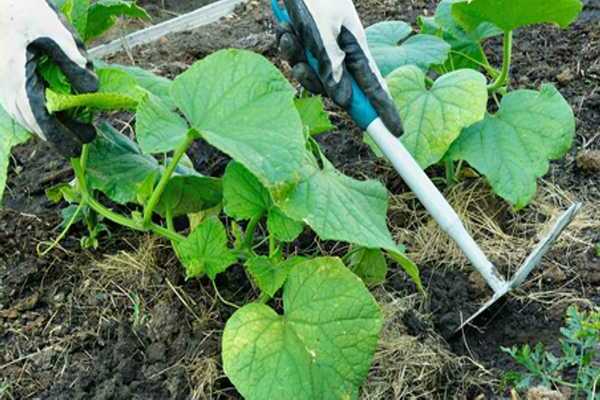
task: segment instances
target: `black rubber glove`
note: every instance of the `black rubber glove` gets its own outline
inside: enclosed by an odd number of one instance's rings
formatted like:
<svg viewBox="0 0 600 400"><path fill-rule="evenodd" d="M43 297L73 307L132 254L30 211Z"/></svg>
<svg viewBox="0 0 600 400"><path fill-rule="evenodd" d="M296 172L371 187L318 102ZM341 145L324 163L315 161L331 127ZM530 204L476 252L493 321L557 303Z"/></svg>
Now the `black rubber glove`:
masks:
<svg viewBox="0 0 600 400"><path fill-rule="evenodd" d="M355 80L364 92L388 129L398 137L402 134L402 126L398 112L389 94L387 86L372 57L368 48L365 32L352 1L348 0L284 0L292 23L280 25L277 30L278 44L281 56L293 66L293 75L306 89L316 94L327 95L340 106L347 109L352 99L351 75ZM319 71L314 72L307 62L304 49L309 50L319 61Z"/></svg>
<svg viewBox="0 0 600 400"><path fill-rule="evenodd" d="M53 143L60 153L67 157L77 157L80 153L82 144L88 143L94 139L96 132L93 126L68 119L64 114L50 115L45 106L45 83L37 71L38 63L43 56L48 56L63 72L69 80L74 90L79 93L95 92L98 88L98 81L87 58L83 44L77 39L57 12L46 0L1 0L0 8L0 104L18 123L31 132Z"/></svg>

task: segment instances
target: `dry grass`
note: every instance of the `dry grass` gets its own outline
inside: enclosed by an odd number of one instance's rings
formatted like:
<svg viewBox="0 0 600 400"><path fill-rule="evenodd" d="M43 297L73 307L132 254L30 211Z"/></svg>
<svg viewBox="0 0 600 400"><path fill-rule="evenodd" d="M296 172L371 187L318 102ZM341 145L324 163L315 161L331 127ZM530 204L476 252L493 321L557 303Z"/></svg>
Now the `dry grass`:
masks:
<svg viewBox="0 0 600 400"><path fill-rule="evenodd" d="M191 287L181 280L182 267L162 240L148 235L129 251L121 251L113 255L108 255L86 267L84 283L77 291L81 296L81 306L84 307L85 298L89 299L91 293L107 296L110 307L98 307L95 311L101 314L98 318L98 327L106 320L118 321L129 320L134 327L142 327L149 332L156 329L153 318L161 307L167 307L179 316L178 324L189 324L191 332L199 333L200 338L192 344L175 364L168 368L183 368L192 400L206 400L216 398L220 390L219 382L223 377L217 343L221 335L220 326L217 303L214 294L206 292L198 285ZM158 374L167 373L161 370Z"/></svg>
<svg viewBox="0 0 600 400"><path fill-rule="evenodd" d="M536 244L547 232L555 220L576 200L573 195L548 182L541 182L538 195L532 205L518 212L513 211L510 206L493 194L483 180L469 180L452 187L445 193L449 201L455 208L468 229L486 254L506 273L512 273L519 266ZM407 244L411 257L419 264L456 268L463 268L470 265L460 250L417 203L412 192L392 197L390 208L395 227L394 232L396 240ZM594 246L591 232L600 230L600 202L584 200L584 206L576 219L554 245L551 256L545 259L546 266L581 257Z"/></svg>
<svg viewBox="0 0 600 400"><path fill-rule="evenodd" d="M406 399L467 398L467 391L471 396L479 388L483 389L493 387L496 383L491 372L478 365L468 358L458 356L450 351L447 344L431 329L417 337L411 335L403 321L403 317L407 311L418 309L419 296L401 296L379 290L376 295L384 311L385 322L376 356L369 377L363 388L361 397L363 400ZM419 315L424 320L428 320L429 316Z"/></svg>

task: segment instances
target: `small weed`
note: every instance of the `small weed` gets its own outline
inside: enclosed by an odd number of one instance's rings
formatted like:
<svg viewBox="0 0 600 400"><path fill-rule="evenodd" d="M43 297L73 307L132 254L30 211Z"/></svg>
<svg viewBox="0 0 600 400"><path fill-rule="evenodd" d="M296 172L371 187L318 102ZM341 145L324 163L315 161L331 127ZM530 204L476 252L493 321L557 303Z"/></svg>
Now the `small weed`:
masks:
<svg viewBox="0 0 600 400"><path fill-rule="evenodd" d="M506 383L515 386L519 391L538 385L560 389L568 388L573 395L573 399L584 398L590 400L600 399L600 391L600 310L595 310L587 313L579 312L577 308L573 306L567 310L566 326L560 330L563 337L560 341L562 355L558 356L545 350L544 344L539 343L533 348L527 345L501 349L511 355L518 364L525 368L525 372L509 371L504 378Z"/></svg>

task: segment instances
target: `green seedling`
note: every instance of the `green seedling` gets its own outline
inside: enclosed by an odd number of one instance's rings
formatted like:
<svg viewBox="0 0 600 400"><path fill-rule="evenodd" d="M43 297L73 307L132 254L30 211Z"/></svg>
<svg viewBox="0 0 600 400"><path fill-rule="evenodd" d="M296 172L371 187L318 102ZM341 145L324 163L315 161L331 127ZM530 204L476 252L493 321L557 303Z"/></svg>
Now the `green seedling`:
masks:
<svg viewBox="0 0 600 400"><path fill-rule="evenodd" d="M533 349L529 345L517 346L510 348L502 348L526 371L522 372L512 371L506 374L505 379L506 384L515 386L518 390L522 390L539 385L556 389L567 388L572 394L573 399L597 400L600 395L600 332L600 310L595 310L588 312L580 312L573 306L567 310L566 326L560 330L563 337L560 341L561 354L557 356L553 353L545 350L544 344L538 343Z"/></svg>
<svg viewBox="0 0 600 400"><path fill-rule="evenodd" d="M442 163L446 167L448 182L453 183L458 179L457 170L465 162L486 177L493 190L517 209L523 208L533 200L537 189L537 179L548 172L550 161L563 157L572 146L575 130L575 119L571 107L552 85L543 85L539 90L511 89L510 73L512 58L514 30L533 24L550 23L566 28L577 18L582 8L580 0L558 0L549 5L546 1L494 0L441 0L433 17L422 17L417 21L422 32L402 42L411 32L411 28L403 21L389 21L376 24L367 29L369 45L380 68L385 75L404 124L403 143L423 168ZM490 65L483 49L484 41L495 36L503 36L503 63L499 70ZM497 112L487 111L490 98L496 102Z"/></svg>

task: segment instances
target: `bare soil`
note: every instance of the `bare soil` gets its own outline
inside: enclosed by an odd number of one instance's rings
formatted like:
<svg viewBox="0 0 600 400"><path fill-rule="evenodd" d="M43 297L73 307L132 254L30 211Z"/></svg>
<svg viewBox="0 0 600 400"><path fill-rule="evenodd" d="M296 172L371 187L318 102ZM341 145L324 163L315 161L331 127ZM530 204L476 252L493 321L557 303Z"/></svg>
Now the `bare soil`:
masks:
<svg viewBox="0 0 600 400"><path fill-rule="evenodd" d="M111 226L111 234L102 236L99 250L82 250L78 244L84 228L77 226L55 250L43 258L37 256L38 246L45 246L59 235L60 206L46 200L45 189L73 178L69 166L45 143L33 141L15 150L4 207L0 212L0 399L235 399L240 398L221 370L219 354L221 330L234 309L219 302L209 281L199 280L186 282L169 244ZM600 174L576 161L584 154L600 150L600 3L589 0L581 19L568 31L544 26L516 32L513 75L519 87L537 88L543 82L555 83L573 107L577 118L577 142L566 159L554 163L541 184L537 205L517 215L498 201L487 201L484 208L504 232L513 232L524 244L533 241L546 220L538 210L549 204L562 205L562 197L584 201L586 220L577 221L578 228L568 232L565 243L551 253L522 289L497 306L474 328L452 335L462 317L472 313L490 294L463 261L448 261L451 248L431 254L416 241L432 225L413 215L424 215L415 200L405 200L407 189L384 162L376 159L362 142L361 133L337 108L330 106L337 130L318 139L335 165L353 176L382 179L391 192L390 226L421 264L429 298L423 300L401 270L391 270L387 284L374 290L386 309L394 309L363 398L416 398L502 398L508 395L497 384L503 372L515 367L499 347L543 341L553 348L557 343L565 309L569 304L600 305L600 260L592 248L600 239L600 186ZM157 43L112 56L108 61L137 65L172 78L197 60L224 47L246 48L268 56L288 74L288 67L277 62L271 16L266 0L240 7L235 15L196 31L169 36ZM385 19L400 19L413 23L418 15L434 11L435 1L357 0L357 6L366 25ZM432 368L432 359L440 360L431 383L415 384L422 374L407 382L386 372L402 366L415 356L393 347L392 339L401 330L404 346L428 352L410 369ZM222 296L240 305L256 296L241 267L235 267L218 281ZM227 159L198 142L191 153L198 170L219 176ZM188 11L208 1L147 1L140 2L159 18ZM511 244L498 241L493 258L508 273ZM295 244L301 250L313 249L317 245L310 234ZM489 47L492 62L498 63L499 43L493 40ZM474 177L464 182L465 193L482 184ZM335 243L318 244L325 251L336 255L339 250Z"/></svg>

